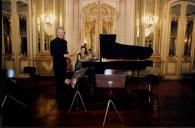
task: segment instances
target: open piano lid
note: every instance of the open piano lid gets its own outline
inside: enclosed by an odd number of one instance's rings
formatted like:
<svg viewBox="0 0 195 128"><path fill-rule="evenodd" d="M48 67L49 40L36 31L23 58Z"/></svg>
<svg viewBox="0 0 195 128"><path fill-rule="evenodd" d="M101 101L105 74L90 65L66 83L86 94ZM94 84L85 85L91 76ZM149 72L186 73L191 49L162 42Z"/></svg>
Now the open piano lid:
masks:
<svg viewBox="0 0 195 128"><path fill-rule="evenodd" d="M120 59L137 60L142 60L147 59L152 55L153 51L153 49L148 47L137 46L129 45L120 44L115 42L116 40L116 34L100 34L100 60L102 60L102 58L111 59Z"/></svg>

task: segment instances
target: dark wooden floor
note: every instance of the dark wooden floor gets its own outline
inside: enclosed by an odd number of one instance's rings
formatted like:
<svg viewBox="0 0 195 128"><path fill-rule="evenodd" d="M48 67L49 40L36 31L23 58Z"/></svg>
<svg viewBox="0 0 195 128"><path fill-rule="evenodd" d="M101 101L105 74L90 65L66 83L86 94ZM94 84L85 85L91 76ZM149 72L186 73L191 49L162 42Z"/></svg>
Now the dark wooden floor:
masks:
<svg viewBox="0 0 195 128"><path fill-rule="evenodd" d="M58 109L55 98L55 83L53 79L37 79L30 82L27 80L23 79L21 80L17 80L17 84L10 84L9 93L16 98L28 105L28 107L25 107L19 104L10 98L7 99L2 109L2 126L7 127L68 127L101 127L103 122L106 106L108 99L108 90L104 89L99 89L91 90L90 86L86 85L85 89L81 89L81 93L87 109L87 112L84 112L81 104L75 104L71 112L72 113L68 113L68 108ZM124 120L125 121L121 122L113 108L110 109L108 118L105 125L107 127L140 127L153 126L157 127L184 126L184 127L191 126L195 126L195 85L189 80L178 81L172 80L162 80L154 90L159 99L159 108L158 105L157 99L151 97L151 102L146 102L143 106L132 94L132 90L135 89L144 87L144 81L128 79L126 83L126 89L113 89L113 100L119 112ZM71 104L67 102L68 106ZM0 99L3 101L3 98Z"/></svg>

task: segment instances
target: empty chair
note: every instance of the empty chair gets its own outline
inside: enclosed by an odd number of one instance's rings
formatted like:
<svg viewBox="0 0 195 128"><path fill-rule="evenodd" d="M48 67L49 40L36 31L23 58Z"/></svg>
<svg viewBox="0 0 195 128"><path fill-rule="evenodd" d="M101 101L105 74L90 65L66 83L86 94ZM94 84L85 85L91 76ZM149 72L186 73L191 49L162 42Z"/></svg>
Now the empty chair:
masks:
<svg viewBox="0 0 195 128"><path fill-rule="evenodd" d="M34 67L24 67L23 72L29 74L29 78L25 79L27 80L28 88L31 89L33 88L32 84L33 86L33 79L35 78L36 68Z"/></svg>
<svg viewBox="0 0 195 128"><path fill-rule="evenodd" d="M153 92L153 87L158 85L158 84L160 81L160 76L153 74L147 74L145 78L147 86L149 92Z"/></svg>
<svg viewBox="0 0 195 128"><path fill-rule="evenodd" d="M135 101L140 104L141 108L141 113L142 115L145 114L144 112L149 105L150 108L148 109L155 110L153 109L157 110L157 117L159 120L159 100L158 95L157 95L153 92L153 88L158 85L158 84L160 81L160 76L153 74L148 74L145 76L146 88L140 89L133 89L131 93L132 93L132 96L136 99Z"/></svg>
<svg viewBox="0 0 195 128"><path fill-rule="evenodd" d="M24 67L23 73L24 71L24 73L28 73L30 76L30 78L33 78L34 77L36 72L36 68L34 67Z"/></svg>

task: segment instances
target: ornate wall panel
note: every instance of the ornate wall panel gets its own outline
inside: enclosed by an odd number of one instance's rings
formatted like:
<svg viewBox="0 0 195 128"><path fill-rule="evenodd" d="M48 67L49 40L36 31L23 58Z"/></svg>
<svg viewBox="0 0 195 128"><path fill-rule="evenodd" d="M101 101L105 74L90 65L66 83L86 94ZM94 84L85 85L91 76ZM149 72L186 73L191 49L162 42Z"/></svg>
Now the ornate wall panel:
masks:
<svg viewBox="0 0 195 128"><path fill-rule="evenodd" d="M191 73L192 65L191 63L184 63L186 62L182 63L181 68L181 74L186 74Z"/></svg>
<svg viewBox="0 0 195 128"><path fill-rule="evenodd" d="M177 73L177 63L171 62L167 64L167 75L173 75Z"/></svg>
<svg viewBox="0 0 195 128"><path fill-rule="evenodd" d="M41 75L42 76L51 76L55 75L53 73L53 65L51 55L49 58L47 54L41 54L41 55L39 54L34 61L34 66L35 66L37 70L37 74Z"/></svg>
<svg viewBox="0 0 195 128"><path fill-rule="evenodd" d="M95 1L87 4L83 3L82 10L83 14L82 29L82 42L86 43L89 48L96 54L96 57L99 57L99 34L103 33L106 34L116 34L116 1L114 1L115 5L114 6L108 1L110 0L104 1L93 0Z"/></svg>
<svg viewBox="0 0 195 128"><path fill-rule="evenodd" d="M166 10L164 24L163 24L165 29L162 32L163 36L162 37L162 47L166 48L162 52L162 58L164 58L164 60L167 60L166 63L163 68L164 70L163 75L167 78L180 78L184 75L187 74L191 74L194 69L193 68L194 54L194 45L195 41L193 37L194 34L195 36L195 27L193 26L195 18L195 2L185 1L171 0L173 1L168 2L166 6L165 5L164 10ZM172 68L176 69L176 72L173 72L173 74L170 74L170 71L172 71L170 67L170 64ZM176 65L171 65L174 60L175 64Z"/></svg>

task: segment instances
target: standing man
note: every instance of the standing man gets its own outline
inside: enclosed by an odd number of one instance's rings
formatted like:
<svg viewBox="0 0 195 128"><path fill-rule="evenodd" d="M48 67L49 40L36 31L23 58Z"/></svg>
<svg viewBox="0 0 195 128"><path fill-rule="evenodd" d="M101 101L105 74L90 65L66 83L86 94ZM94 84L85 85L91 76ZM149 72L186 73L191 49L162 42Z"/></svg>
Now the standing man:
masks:
<svg viewBox="0 0 195 128"><path fill-rule="evenodd" d="M67 48L67 41L63 39L65 32L63 27L59 27L57 30L57 37L51 41L50 46L50 50L51 54L53 57L53 66L56 83L56 98L58 105L59 108L64 108L67 103L64 103L70 100L71 93L72 90L70 86L64 84L64 80L65 80L67 76L66 77L67 71L67 61L66 59L71 56L70 55Z"/></svg>

